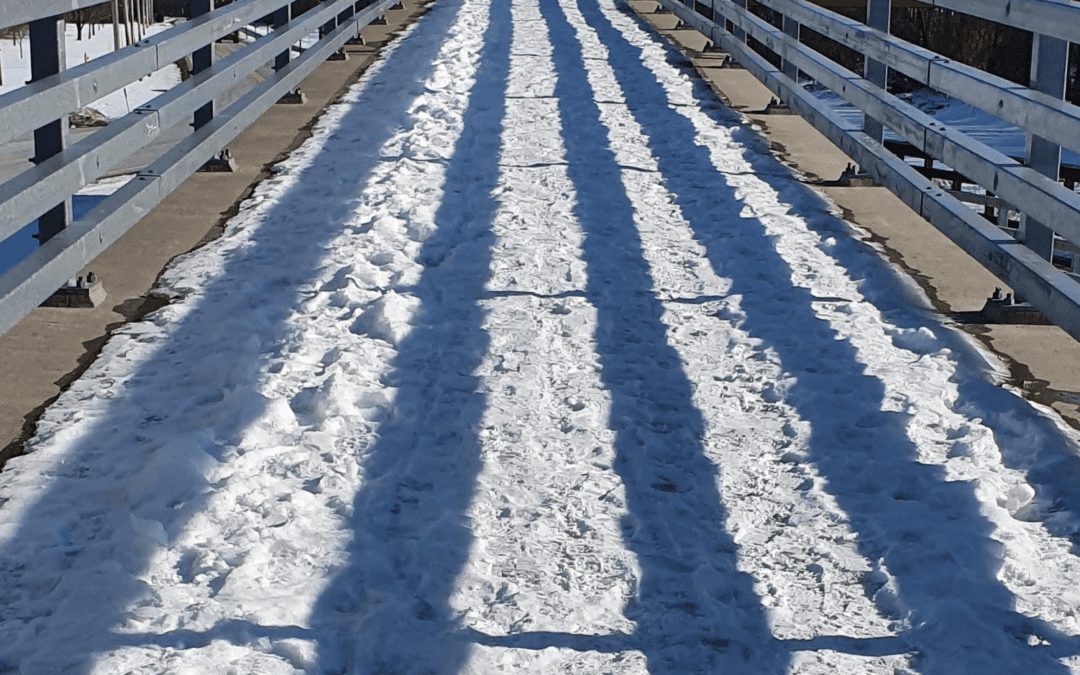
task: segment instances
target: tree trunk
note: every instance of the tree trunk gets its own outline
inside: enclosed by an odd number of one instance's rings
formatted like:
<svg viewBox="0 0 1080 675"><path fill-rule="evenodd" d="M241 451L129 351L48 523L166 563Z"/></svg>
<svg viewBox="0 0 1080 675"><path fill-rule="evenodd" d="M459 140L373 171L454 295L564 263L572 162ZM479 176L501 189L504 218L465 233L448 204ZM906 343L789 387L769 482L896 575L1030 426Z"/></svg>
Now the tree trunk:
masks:
<svg viewBox="0 0 1080 675"><path fill-rule="evenodd" d="M114 49L119 51L120 47L119 16L118 0L112 0L111 3L113 23L114 41Z"/></svg>

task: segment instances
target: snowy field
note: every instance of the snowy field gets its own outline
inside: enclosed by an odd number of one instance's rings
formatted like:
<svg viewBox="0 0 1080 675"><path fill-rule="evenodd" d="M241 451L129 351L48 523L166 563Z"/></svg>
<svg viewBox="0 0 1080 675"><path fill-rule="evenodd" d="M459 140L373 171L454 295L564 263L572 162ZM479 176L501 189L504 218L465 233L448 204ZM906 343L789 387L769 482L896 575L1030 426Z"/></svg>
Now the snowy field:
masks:
<svg viewBox="0 0 1080 675"><path fill-rule="evenodd" d="M961 333L941 323L912 281L900 277L838 212L769 155L766 143L714 97L679 56L612 0L436 0L243 206L222 238L174 262L160 283L174 303L116 333L93 366L45 414L28 451L0 472L0 673L126 675L607 673L625 675L696 673L926 675L1080 673L1077 438L1051 413L999 385L1002 369Z"/></svg>
<svg viewBox="0 0 1080 675"><path fill-rule="evenodd" d="M179 69L174 65L170 65L94 102L89 105L112 119L119 118L179 83L181 78ZM90 26L84 27L82 40L77 39L77 30L75 24L67 24L65 46L67 68L73 68L114 51L114 38L111 24L96 27L94 35L90 36ZM0 41L0 65L2 65L3 83L0 87L0 95L21 87L30 80L30 44L28 36ZM164 31L174 24L170 22L147 26L144 35L148 37Z"/></svg>

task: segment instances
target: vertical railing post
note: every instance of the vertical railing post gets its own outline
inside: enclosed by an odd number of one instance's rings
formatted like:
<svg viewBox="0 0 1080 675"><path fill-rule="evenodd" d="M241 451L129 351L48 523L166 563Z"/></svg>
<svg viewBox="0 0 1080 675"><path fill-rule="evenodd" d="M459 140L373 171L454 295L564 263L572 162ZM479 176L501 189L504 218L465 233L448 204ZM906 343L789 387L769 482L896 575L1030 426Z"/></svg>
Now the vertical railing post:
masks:
<svg viewBox="0 0 1080 675"><path fill-rule="evenodd" d="M337 26L337 19L336 17L320 27L320 39L324 38L328 34L334 30ZM330 0L323 0L323 2L327 2Z"/></svg>
<svg viewBox="0 0 1080 675"><path fill-rule="evenodd" d="M198 49L191 54L192 64L191 74L197 74L210 68L212 64L212 54L213 44ZM195 111L193 125L196 130L210 122L213 118L214 113L212 100L206 104ZM210 12L213 4L212 0L190 0L189 11L189 19L194 19Z"/></svg>
<svg viewBox="0 0 1080 675"><path fill-rule="evenodd" d="M274 31L288 24L291 18L291 4L287 4L274 12L272 20ZM278 71L286 67L290 61L290 46L275 57L274 71Z"/></svg>
<svg viewBox="0 0 1080 675"><path fill-rule="evenodd" d="M31 67L31 83L55 75L66 68L65 40L66 26L61 16L31 21L29 26ZM65 116L59 119L34 130L34 144L35 154L32 161L39 164L62 152L66 145L68 121ZM40 246L64 229L71 220L71 200L69 196L38 219L38 232L36 236Z"/></svg>
<svg viewBox="0 0 1080 675"><path fill-rule="evenodd" d="M118 0L111 0L111 4L114 39L114 48L117 52L121 47L119 21L119 7Z"/></svg>
<svg viewBox="0 0 1080 675"><path fill-rule="evenodd" d="M783 32L787 35L792 37L796 43L800 38L800 23L785 13L783 16ZM785 75L793 80L796 85L798 84L798 68L792 63L785 58L782 62L781 70Z"/></svg>
<svg viewBox="0 0 1080 675"><path fill-rule="evenodd" d="M887 33L890 31L891 0L867 0L866 25ZM883 89L887 88L887 68L885 64L864 56L864 76L867 80ZM864 114L864 120L863 131L872 138L880 143L883 138L883 125L880 121Z"/></svg>
<svg viewBox="0 0 1080 675"><path fill-rule="evenodd" d="M1066 65L1068 53L1068 42L1036 33L1033 37L1033 47L1030 88L1058 99L1064 98L1066 79ZM1027 144L1027 165L1042 174L1056 181L1058 177L1060 164L1060 146L1028 131L1026 135ZM1024 214L1021 219L1021 240L1045 260L1052 260L1054 251L1053 230L1046 225Z"/></svg>
<svg viewBox="0 0 1080 675"><path fill-rule="evenodd" d="M737 26L733 26L732 34L739 42L746 43L746 32ZM747 0L732 0L732 4L745 10L747 7Z"/></svg>

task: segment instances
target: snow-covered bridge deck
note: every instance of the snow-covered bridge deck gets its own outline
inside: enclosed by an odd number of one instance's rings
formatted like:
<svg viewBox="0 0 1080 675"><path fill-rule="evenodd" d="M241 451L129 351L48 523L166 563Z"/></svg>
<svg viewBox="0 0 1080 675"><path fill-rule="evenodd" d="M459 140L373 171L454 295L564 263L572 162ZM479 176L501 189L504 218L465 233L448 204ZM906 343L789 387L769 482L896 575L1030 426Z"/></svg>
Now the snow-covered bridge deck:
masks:
<svg viewBox="0 0 1080 675"><path fill-rule="evenodd" d="M680 58L610 0L438 0L252 196L221 239L175 262L160 284L176 301L114 336L92 368L47 411L28 450L0 473L0 672L23 673L767 673L1079 673L1076 439L1045 411L996 385L997 367L962 334L942 324L852 226L768 153L761 139L693 77Z"/></svg>

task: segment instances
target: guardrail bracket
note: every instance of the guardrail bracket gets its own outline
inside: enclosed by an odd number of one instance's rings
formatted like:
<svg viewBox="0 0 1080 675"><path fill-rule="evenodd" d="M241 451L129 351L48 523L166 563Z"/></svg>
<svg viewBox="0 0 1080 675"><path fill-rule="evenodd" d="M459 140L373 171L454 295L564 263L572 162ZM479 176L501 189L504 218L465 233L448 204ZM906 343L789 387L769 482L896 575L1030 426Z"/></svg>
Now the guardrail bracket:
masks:
<svg viewBox="0 0 1080 675"><path fill-rule="evenodd" d="M773 96L763 110L763 114L774 115L796 115L797 113L791 109L789 105L781 101Z"/></svg>
<svg viewBox="0 0 1080 675"><path fill-rule="evenodd" d="M40 305L43 307L78 308L93 308L99 306L105 301L107 294L93 272L89 272L85 278L80 276L72 280L56 291Z"/></svg>
<svg viewBox="0 0 1080 675"><path fill-rule="evenodd" d="M291 104L298 105L306 104L307 100L306 96L300 88L296 88L282 96L278 101L279 104Z"/></svg>
<svg viewBox="0 0 1080 675"><path fill-rule="evenodd" d="M1041 312L1029 303L1016 300L1011 292L1003 295L1000 287L996 287L992 296L988 298L981 312L986 322L996 324L1052 325L1051 321L1046 318Z"/></svg>
<svg viewBox="0 0 1080 675"><path fill-rule="evenodd" d="M228 149L224 149L198 169L198 172L235 172L237 169L237 164L235 160Z"/></svg>
<svg viewBox="0 0 1080 675"><path fill-rule="evenodd" d="M870 174L859 170L857 166L849 163L836 182L837 186L848 187L869 187L878 185Z"/></svg>

